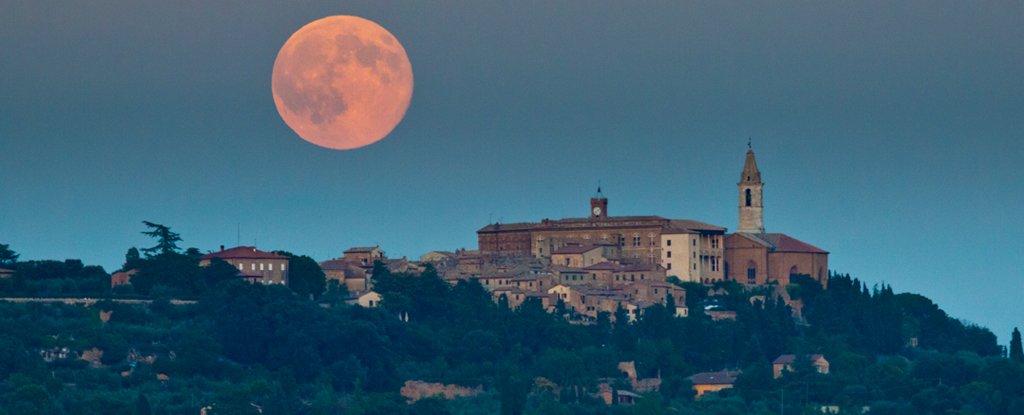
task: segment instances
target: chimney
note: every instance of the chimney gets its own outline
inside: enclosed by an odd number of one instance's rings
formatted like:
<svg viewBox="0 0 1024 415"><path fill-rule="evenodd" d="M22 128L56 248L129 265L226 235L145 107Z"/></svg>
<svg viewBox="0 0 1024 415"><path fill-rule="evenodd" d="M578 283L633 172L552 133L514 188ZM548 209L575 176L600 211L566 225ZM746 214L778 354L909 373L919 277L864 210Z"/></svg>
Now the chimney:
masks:
<svg viewBox="0 0 1024 415"><path fill-rule="evenodd" d="M220 245L220 251L224 251L225 249L224 245Z"/></svg>

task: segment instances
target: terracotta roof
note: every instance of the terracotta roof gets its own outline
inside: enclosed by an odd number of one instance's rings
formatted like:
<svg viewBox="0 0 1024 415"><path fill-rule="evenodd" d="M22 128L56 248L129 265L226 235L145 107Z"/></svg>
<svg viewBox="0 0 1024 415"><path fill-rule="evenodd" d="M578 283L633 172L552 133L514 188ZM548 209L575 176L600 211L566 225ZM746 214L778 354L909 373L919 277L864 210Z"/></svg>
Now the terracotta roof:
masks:
<svg viewBox="0 0 1024 415"><path fill-rule="evenodd" d="M344 251L343 253L368 253L376 249L379 249L379 247L353 247Z"/></svg>
<svg viewBox="0 0 1024 415"><path fill-rule="evenodd" d="M780 252L798 252L821 253L827 254L828 252L819 248L781 233L769 233L763 235L767 241L771 243L775 247L775 251Z"/></svg>
<svg viewBox="0 0 1024 415"><path fill-rule="evenodd" d="M521 223L517 223L499 224L501 223L490 224L477 231L479 232L487 232L510 231L516 231L529 230L533 228L539 224L536 223L525 222Z"/></svg>
<svg viewBox="0 0 1024 415"><path fill-rule="evenodd" d="M349 262L343 259L333 259L319 263L321 269L325 271L332 270L343 270L350 266Z"/></svg>
<svg viewBox="0 0 1024 415"><path fill-rule="evenodd" d="M550 224L569 223L592 222L616 222L639 221L665 221L669 220L661 216L647 215L645 216L611 216L599 218L586 217L578 218L566 218L555 220L550 220L546 223Z"/></svg>
<svg viewBox="0 0 1024 415"><path fill-rule="evenodd" d="M694 385L732 385L736 380L740 372L736 371L726 371L710 372L703 372L693 375L689 378Z"/></svg>
<svg viewBox="0 0 1024 415"><path fill-rule="evenodd" d="M284 256L269 252L261 251L252 246L238 246L240 247L231 248L217 252L206 254L200 258L205 259L219 258L223 259L281 259L283 260L288 258Z"/></svg>
<svg viewBox="0 0 1024 415"><path fill-rule="evenodd" d="M792 354L784 354L781 355L773 361L773 364L781 364L786 365L791 364L795 361L796 355ZM819 354L814 354L809 356L809 361L814 362L823 359L823 355Z"/></svg>
<svg viewBox="0 0 1024 415"><path fill-rule="evenodd" d="M587 271L599 271L603 270L614 271L620 270L622 267L621 265L606 261L602 262L582 268Z"/></svg>
<svg viewBox="0 0 1024 415"><path fill-rule="evenodd" d="M736 233L736 234L768 247L774 252L792 252L829 254L829 252L782 233L764 233L760 234L746 233Z"/></svg>
<svg viewBox="0 0 1024 415"><path fill-rule="evenodd" d="M726 228L698 221L681 219L671 220L670 225L671 229L684 229L698 231L725 232Z"/></svg>
<svg viewBox="0 0 1024 415"><path fill-rule="evenodd" d="M660 266L653 264L641 264L632 264L620 266L618 271L623 272L629 272L652 271L657 271Z"/></svg>
<svg viewBox="0 0 1024 415"><path fill-rule="evenodd" d="M596 249L602 249L598 246L590 245L569 245L558 248L551 253L554 254L580 254L584 253L589 252Z"/></svg>

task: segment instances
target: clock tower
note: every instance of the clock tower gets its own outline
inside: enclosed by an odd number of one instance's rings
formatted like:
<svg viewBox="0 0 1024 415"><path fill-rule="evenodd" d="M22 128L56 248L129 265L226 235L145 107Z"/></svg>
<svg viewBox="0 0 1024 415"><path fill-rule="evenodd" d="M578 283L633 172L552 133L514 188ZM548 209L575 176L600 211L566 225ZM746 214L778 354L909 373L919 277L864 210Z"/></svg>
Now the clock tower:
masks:
<svg viewBox="0 0 1024 415"><path fill-rule="evenodd" d="M590 200L590 218L607 218L608 199L603 194L599 185L596 192Z"/></svg>

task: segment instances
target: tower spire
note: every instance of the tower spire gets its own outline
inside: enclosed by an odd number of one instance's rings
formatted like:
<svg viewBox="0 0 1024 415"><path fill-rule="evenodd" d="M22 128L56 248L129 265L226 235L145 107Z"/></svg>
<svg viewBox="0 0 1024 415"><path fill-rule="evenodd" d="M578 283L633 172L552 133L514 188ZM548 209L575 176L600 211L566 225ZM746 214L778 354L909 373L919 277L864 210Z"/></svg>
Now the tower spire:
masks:
<svg viewBox="0 0 1024 415"><path fill-rule="evenodd" d="M764 233L763 214L763 185L760 172L756 163L756 159L748 137L748 147L744 165L738 185L739 199L739 221L738 232L755 233Z"/></svg>
<svg viewBox="0 0 1024 415"><path fill-rule="evenodd" d="M603 218L607 217L608 200L602 192L600 180L596 192L590 200L590 210L591 218Z"/></svg>

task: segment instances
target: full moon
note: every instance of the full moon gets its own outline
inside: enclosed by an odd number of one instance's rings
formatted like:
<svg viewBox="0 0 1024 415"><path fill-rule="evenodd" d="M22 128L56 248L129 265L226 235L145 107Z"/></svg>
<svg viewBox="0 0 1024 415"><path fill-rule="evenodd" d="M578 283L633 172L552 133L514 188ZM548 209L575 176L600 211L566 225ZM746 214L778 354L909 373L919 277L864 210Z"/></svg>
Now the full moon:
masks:
<svg viewBox="0 0 1024 415"><path fill-rule="evenodd" d="M274 63L272 78L272 92L277 109L284 122L303 139L318 146L342 150L359 148L377 142L389 134L403 118L409 105L413 89L413 76L410 62L404 48L392 34L376 23L356 16L330 16L311 22L294 33L281 48Z"/></svg>

